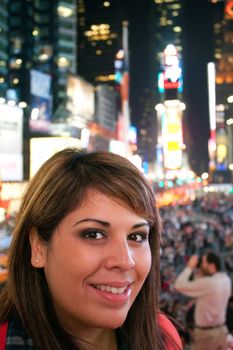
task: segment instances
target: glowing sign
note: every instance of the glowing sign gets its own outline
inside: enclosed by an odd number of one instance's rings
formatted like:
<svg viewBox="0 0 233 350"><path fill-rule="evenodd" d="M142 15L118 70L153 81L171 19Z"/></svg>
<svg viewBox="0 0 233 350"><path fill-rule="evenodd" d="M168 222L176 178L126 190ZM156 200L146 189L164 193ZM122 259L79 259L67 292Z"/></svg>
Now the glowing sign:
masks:
<svg viewBox="0 0 233 350"><path fill-rule="evenodd" d="M162 70L164 71L159 74L158 79L159 92L163 92L168 89L178 89L179 92L183 91L182 90L182 70L179 65L179 59L177 51L174 45L167 45L167 46L164 51L163 61L162 64Z"/></svg>
<svg viewBox="0 0 233 350"><path fill-rule="evenodd" d="M225 13L231 17L233 17L233 1L228 1L228 3L226 5L225 9Z"/></svg>
<svg viewBox="0 0 233 350"><path fill-rule="evenodd" d="M182 148L183 144L182 129L182 111L180 102L177 100L165 101L164 106L165 104L165 121L162 127L163 150L164 152L164 164L167 169L172 169L172 170L181 168L182 162Z"/></svg>
<svg viewBox="0 0 233 350"><path fill-rule="evenodd" d="M167 143L167 147L168 151L178 151L180 149L179 142L175 141L170 141Z"/></svg>

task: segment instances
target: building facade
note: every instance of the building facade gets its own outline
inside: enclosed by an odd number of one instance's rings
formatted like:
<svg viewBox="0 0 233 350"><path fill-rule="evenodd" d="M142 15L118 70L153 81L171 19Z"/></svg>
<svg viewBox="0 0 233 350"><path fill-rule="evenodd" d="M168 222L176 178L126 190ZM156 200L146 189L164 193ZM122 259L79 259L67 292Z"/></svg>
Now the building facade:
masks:
<svg viewBox="0 0 233 350"><path fill-rule="evenodd" d="M155 86L156 90L156 101L155 105L157 122L156 168L156 175L160 178L164 178L169 177L173 178L178 176L183 166L183 153L184 149L183 138L183 117L184 103L182 102L183 84L183 47L184 13L183 2L178 0L155 0L156 12L156 27L155 31L156 51L156 58L155 62L156 68L157 86Z"/></svg>
<svg viewBox="0 0 233 350"><path fill-rule="evenodd" d="M8 31L8 13L7 8L8 0L2 0L0 4L0 97L4 98L6 93L7 86L8 66L7 68L8 54L8 39L7 35Z"/></svg>
<svg viewBox="0 0 233 350"><path fill-rule="evenodd" d="M232 91L233 77L233 50L232 46L233 40L233 1L229 0L221 1L212 2L213 28L214 52L215 74L215 101L216 105L215 116L216 114L214 139L215 143L215 151L213 160L213 164L211 164L211 170L213 173L214 180L222 182L229 182L233 168L233 148L232 144L233 136L233 95Z"/></svg>
<svg viewBox="0 0 233 350"><path fill-rule="evenodd" d="M54 112L65 97L66 78L68 73L76 73L77 67L77 51L76 47L77 31L77 9L75 0L55 1L50 2L43 0L28 1L24 0L9 0L8 5L9 30L8 34L9 48L8 69L9 67L8 80L9 84L6 98L16 100L16 102L24 101L30 105L32 92L31 90L32 70L48 75L51 84L50 93L53 97L52 104L52 112ZM38 107L40 110L41 106L39 103Z"/></svg>

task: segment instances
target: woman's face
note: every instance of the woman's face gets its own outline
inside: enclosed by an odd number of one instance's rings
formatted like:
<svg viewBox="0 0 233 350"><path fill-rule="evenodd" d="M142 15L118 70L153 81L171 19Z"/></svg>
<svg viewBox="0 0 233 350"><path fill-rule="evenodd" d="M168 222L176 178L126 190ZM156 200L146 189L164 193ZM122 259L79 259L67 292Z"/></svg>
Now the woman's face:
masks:
<svg viewBox="0 0 233 350"><path fill-rule="evenodd" d="M149 226L147 221L120 203L98 192L89 192L86 200L81 206L70 213L63 219L57 228L49 245L42 243L36 235L31 239L32 249L32 266L37 267L44 267L46 277L56 312L61 322L66 329L71 332L91 327L114 329L122 325L130 308L141 288L149 272L151 265L151 255L149 243Z"/></svg>

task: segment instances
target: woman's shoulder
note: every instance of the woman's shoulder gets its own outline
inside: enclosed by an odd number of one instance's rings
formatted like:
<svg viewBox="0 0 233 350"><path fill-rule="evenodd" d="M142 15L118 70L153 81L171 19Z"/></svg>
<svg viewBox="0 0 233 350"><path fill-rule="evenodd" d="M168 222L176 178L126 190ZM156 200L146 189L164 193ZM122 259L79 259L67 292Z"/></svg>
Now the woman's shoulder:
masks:
<svg viewBox="0 0 233 350"><path fill-rule="evenodd" d="M17 318L12 317L8 321L2 322L0 323L1 343L5 343L6 347L0 348L0 349L13 350L34 350L34 348L32 340L27 334L20 320Z"/></svg>
<svg viewBox="0 0 233 350"><path fill-rule="evenodd" d="M178 348L181 349L183 348L181 340L178 332L172 321L165 315L162 313L158 313L157 316L157 320L162 330L165 334L169 336L169 337L173 342L173 343L177 344ZM171 343L168 349L169 350L173 350L174 348Z"/></svg>

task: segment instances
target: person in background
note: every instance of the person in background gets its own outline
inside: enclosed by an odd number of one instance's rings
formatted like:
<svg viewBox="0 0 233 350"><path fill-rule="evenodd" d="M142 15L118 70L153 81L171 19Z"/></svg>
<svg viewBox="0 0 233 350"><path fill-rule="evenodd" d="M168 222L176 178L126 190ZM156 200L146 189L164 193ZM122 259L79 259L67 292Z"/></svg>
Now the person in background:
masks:
<svg viewBox="0 0 233 350"><path fill-rule="evenodd" d="M159 261L161 225L153 191L142 173L126 158L106 152L83 153L73 149L66 149L57 153L45 162L31 181L24 196L18 215L9 256L9 276L0 297L0 336L2 349L11 350L20 349L35 350L86 350L90 349L107 350L177 350L182 348L179 336L174 326L168 318L159 312L160 272Z"/></svg>
<svg viewBox="0 0 233 350"><path fill-rule="evenodd" d="M174 284L175 289L185 295L196 299L194 315L194 322L195 322L191 347L192 350L205 350L209 349L214 350L227 350L227 336L228 332L225 324L226 320L226 311L229 299L231 295L231 281L229 277L225 272L221 272L221 261L218 255L212 251L208 251L202 256L200 264L200 275L193 279L191 277L198 265L199 259L198 255L193 255L189 260L186 267L177 278Z"/></svg>

